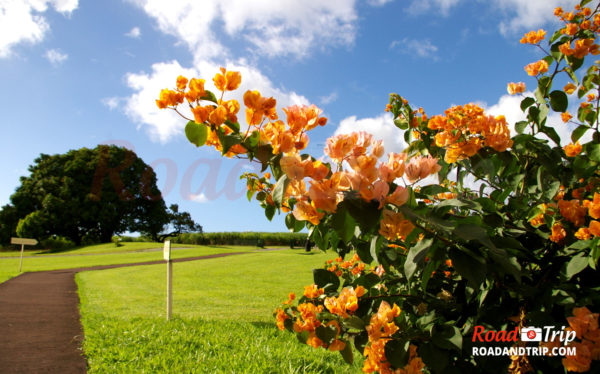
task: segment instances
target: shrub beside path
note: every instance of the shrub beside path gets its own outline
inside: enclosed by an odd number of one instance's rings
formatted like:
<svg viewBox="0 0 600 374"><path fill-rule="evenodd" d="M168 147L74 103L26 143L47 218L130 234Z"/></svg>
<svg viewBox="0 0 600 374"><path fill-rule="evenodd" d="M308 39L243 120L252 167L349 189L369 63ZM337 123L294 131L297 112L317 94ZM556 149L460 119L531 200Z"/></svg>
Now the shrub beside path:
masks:
<svg viewBox="0 0 600 374"><path fill-rule="evenodd" d="M133 266L160 264L166 262L161 260L147 262L100 266L39 272L25 273L0 284L0 373L86 373L86 362L82 349L83 333L78 306L79 300L74 276L77 272ZM171 260L175 263L244 254L249 252L233 252Z"/></svg>

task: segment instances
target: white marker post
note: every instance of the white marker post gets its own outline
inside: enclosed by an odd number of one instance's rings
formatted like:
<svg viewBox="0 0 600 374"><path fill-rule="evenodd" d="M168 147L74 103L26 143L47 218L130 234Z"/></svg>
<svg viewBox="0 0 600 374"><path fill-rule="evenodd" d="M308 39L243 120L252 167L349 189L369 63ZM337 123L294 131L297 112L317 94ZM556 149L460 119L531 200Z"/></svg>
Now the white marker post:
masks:
<svg viewBox="0 0 600 374"><path fill-rule="evenodd" d="M171 320L172 308L172 272L171 249L171 244L169 239L164 242L164 247L163 252L164 258L167 262L167 316L167 320Z"/></svg>
<svg viewBox="0 0 600 374"><path fill-rule="evenodd" d="M20 258L19 271L20 273L22 270L22 263L24 248L25 245L35 245L39 242L35 239L23 238L18 238L12 237L11 240L11 244L20 244L21 246Z"/></svg>

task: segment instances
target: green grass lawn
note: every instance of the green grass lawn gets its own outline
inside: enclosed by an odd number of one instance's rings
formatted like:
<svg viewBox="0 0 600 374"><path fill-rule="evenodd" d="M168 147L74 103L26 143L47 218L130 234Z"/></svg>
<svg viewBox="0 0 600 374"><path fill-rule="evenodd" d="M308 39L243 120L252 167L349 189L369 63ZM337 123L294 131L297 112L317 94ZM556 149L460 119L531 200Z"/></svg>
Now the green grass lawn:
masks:
<svg viewBox="0 0 600 374"><path fill-rule="evenodd" d="M126 243L123 247L116 247L112 244L106 244L88 247L67 253L30 255L23 258L22 272L50 270L69 268L87 267L101 265L119 264L163 260L162 251L149 252L140 250L151 248L158 248L162 246L158 243ZM184 249L172 250L172 259L200 256L228 252L248 252L255 251L257 247L225 246L205 246L189 245ZM19 275L19 256L13 256L9 258L0 258L0 283L15 276ZM115 249L122 249L117 253L101 252L109 250L111 245ZM180 245L173 245L174 249ZM143 249L141 244L146 244Z"/></svg>
<svg viewBox="0 0 600 374"><path fill-rule="evenodd" d="M155 265L86 272L77 274L81 304L82 321L85 333L84 349L88 360L90 373L282 373L360 373L360 362L351 367L345 364L338 353L309 347L298 342L292 333L277 331L272 316L273 311L291 290L301 294L304 285L312 283L312 268L319 267L334 254L310 253L286 250L174 264L173 279L173 320L165 322L166 265Z"/></svg>
<svg viewBox="0 0 600 374"><path fill-rule="evenodd" d="M29 250L25 246L24 256L53 255L87 254L118 253L136 251L142 251L152 249L157 249L162 248L163 243L151 242L122 242L118 247L113 243L104 243L72 248L58 251L54 251L46 249L41 249ZM20 250L11 250L5 249L0 252L0 257L20 257ZM173 243L172 247L182 248L185 247L198 247L194 245Z"/></svg>

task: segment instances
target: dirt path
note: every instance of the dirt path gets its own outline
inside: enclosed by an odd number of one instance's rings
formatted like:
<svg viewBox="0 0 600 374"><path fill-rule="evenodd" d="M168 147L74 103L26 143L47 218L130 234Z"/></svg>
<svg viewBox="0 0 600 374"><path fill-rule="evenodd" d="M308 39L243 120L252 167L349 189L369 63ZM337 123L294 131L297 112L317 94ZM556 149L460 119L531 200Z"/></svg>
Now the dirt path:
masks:
<svg viewBox="0 0 600 374"><path fill-rule="evenodd" d="M166 263L163 261L147 262L39 272L26 273L0 284L0 373L86 373L86 363L81 346L83 334L78 307L79 301L74 275L79 271L99 270L124 267ZM173 260L173 262L182 262L244 254L250 252L233 252Z"/></svg>

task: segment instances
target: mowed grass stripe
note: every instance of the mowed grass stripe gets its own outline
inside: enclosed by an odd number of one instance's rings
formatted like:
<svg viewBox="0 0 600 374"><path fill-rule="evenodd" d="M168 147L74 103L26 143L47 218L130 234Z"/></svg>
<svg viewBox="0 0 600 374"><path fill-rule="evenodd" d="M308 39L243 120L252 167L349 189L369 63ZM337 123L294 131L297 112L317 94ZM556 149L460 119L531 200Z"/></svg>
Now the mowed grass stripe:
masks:
<svg viewBox="0 0 600 374"><path fill-rule="evenodd" d="M174 264L173 283L174 296L173 307L174 320L165 322L166 265L156 265L79 273L76 278L79 286L82 318L85 334L84 348L92 373L114 372L149 373L158 372L181 373L272 373L351 373L360 372L358 363L351 367L347 366L338 354L300 344L291 333L277 331L272 316L273 311L291 290L301 294L303 285L312 283L312 268L319 267L334 254L310 253L289 250L273 252L255 253L245 255Z"/></svg>
<svg viewBox="0 0 600 374"><path fill-rule="evenodd" d="M97 254L77 256L55 256L49 255L29 256L23 259L23 272L52 270L118 264L123 264L141 262L163 260L163 253L159 251L157 252L133 252L110 254ZM211 246L191 246L190 248L175 250L170 253L174 259L201 256L223 253L238 252L252 252L256 250L256 247L249 247L225 246L221 247ZM19 257L0 259L0 283L18 275L19 263Z"/></svg>

